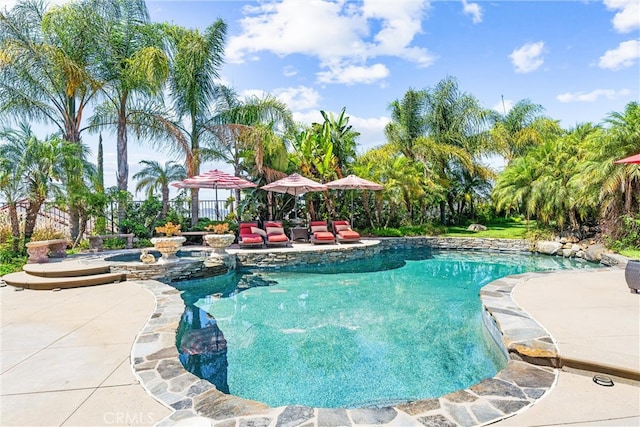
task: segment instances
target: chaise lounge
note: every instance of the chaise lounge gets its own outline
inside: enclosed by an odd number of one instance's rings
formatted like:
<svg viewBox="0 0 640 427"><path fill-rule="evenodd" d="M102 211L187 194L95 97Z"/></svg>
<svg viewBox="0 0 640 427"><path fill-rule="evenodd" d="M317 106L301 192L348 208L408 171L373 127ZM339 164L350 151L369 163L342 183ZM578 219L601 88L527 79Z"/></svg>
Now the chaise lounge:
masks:
<svg viewBox="0 0 640 427"><path fill-rule="evenodd" d="M333 244L336 242L336 238L334 234L328 231L327 221L312 221L310 224L310 242L314 244Z"/></svg>
<svg viewBox="0 0 640 427"><path fill-rule="evenodd" d="M240 247L262 247L264 243L264 237L266 234L263 230L259 228L257 222L244 222L239 224L238 243Z"/></svg>
<svg viewBox="0 0 640 427"><path fill-rule="evenodd" d="M332 228L335 234L338 243L355 243L361 241L361 237L359 233L351 229L349 221L345 220L337 220L332 222Z"/></svg>
<svg viewBox="0 0 640 427"><path fill-rule="evenodd" d="M266 235L265 240L265 244L269 247L285 247L290 245L290 241L285 233L281 222L277 221L268 221L264 223L264 228Z"/></svg>

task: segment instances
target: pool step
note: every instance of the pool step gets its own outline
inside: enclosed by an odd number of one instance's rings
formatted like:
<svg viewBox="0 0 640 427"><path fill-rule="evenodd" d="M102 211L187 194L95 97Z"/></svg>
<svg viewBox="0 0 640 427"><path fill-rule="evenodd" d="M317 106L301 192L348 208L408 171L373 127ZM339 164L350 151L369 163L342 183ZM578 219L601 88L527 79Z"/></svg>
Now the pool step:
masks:
<svg viewBox="0 0 640 427"><path fill-rule="evenodd" d="M91 262L71 260L69 261L53 262L41 264L26 264L21 272L11 273L2 277L2 280L9 285L21 288L39 290L45 290L71 288L107 284L126 280L126 273L111 273L109 264L102 262Z"/></svg>
<svg viewBox="0 0 640 427"><path fill-rule="evenodd" d="M23 272L10 273L1 278L8 284L13 286L27 289L42 290L60 289L99 285L110 283L118 282L126 280L126 275L123 273L110 273L94 274L86 276L58 277L44 277L32 275L23 271Z"/></svg>
<svg viewBox="0 0 640 427"><path fill-rule="evenodd" d="M31 275L42 277L74 277L108 273L110 273L110 267L108 263L102 262L93 262L89 263L80 261L70 260L71 261L56 262L52 262L41 264L27 264L23 266L23 271Z"/></svg>

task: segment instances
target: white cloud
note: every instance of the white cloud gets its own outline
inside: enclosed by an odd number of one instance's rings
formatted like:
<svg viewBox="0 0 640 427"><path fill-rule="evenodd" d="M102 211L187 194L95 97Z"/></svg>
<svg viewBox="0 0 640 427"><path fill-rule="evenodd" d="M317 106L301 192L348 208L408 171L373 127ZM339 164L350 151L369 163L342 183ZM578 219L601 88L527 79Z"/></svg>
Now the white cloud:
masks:
<svg viewBox="0 0 640 427"><path fill-rule="evenodd" d="M242 34L230 38L225 53L225 59L229 62L240 63L261 52L270 52L279 56L300 54L318 58L321 71L318 76L323 82L342 83L373 83L388 76L388 69L383 70L379 64L371 65L367 63L370 59L383 55L402 58L424 67L433 64L433 58L425 48L410 45L414 37L422 31L421 22L428 8L427 0L406 0L390 2L383 0L366 0L362 3L346 1L312 0L307 1L283 0L275 3L260 3L255 6L246 6L243 10L245 16L240 21ZM338 63L340 69L366 76L360 81L349 78L342 79L334 74Z"/></svg>
<svg viewBox="0 0 640 427"><path fill-rule="evenodd" d="M307 110L312 109L317 107L321 98L320 94L315 89L303 86L296 87L275 89L272 94L281 101L287 104L292 111Z"/></svg>
<svg viewBox="0 0 640 427"><path fill-rule="evenodd" d="M501 100L491 108L495 111L496 111L501 114L505 114L509 112L513 107L514 105L514 101L509 99L501 99Z"/></svg>
<svg viewBox="0 0 640 427"><path fill-rule="evenodd" d="M298 74L298 70L293 66L288 65L283 68L283 75L286 77L290 77L294 76Z"/></svg>
<svg viewBox="0 0 640 427"><path fill-rule="evenodd" d="M463 12L468 15L471 15L473 23L478 23L482 22L482 9L478 3L468 3L467 0L462 0L463 8Z"/></svg>
<svg viewBox="0 0 640 427"><path fill-rule="evenodd" d="M562 103L579 102L596 102L600 98L615 99L629 95L630 91L626 89L620 90L618 91L610 89L597 89L587 93L583 92L567 93L557 95L556 99Z"/></svg>
<svg viewBox="0 0 640 427"><path fill-rule="evenodd" d="M528 43L513 51L509 56L514 67L517 73L528 73L536 70L543 65L544 61L542 57L544 49L544 42L540 41L535 43Z"/></svg>
<svg viewBox="0 0 640 427"><path fill-rule="evenodd" d="M369 118L363 118L354 116L350 116L349 124L353 125L353 129L361 133L358 139L358 145L357 150L359 153L363 153L371 148L385 144L387 141L384 132L385 126L390 122L389 118L384 116Z"/></svg>
<svg viewBox="0 0 640 427"><path fill-rule="evenodd" d="M608 50L604 55L600 57L598 67L615 70L625 68L632 66L640 56L640 40L631 40L620 43L616 49Z"/></svg>
<svg viewBox="0 0 640 427"><path fill-rule="evenodd" d="M344 67L340 65L329 67L329 70L316 73L319 83L337 83L349 85L360 83L370 84L383 79L389 75L389 69L383 64L380 63L369 66L363 66L349 65Z"/></svg>
<svg viewBox="0 0 640 427"><path fill-rule="evenodd" d="M637 0L604 0L604 4L606 5L607 9L614 10L620 9L620 11L616 13L612 21L615 31L622 33L627 33L635 29L640 27L640 2Z"/></svg>

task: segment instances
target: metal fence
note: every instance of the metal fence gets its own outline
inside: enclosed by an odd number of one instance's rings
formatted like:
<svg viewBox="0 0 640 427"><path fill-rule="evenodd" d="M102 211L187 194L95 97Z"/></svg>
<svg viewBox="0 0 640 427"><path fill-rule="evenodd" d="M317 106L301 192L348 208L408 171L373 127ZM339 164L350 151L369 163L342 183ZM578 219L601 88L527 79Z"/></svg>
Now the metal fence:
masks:
<svg viewBox="0 0 640 427"><path fill-rule="evenodd" d="M70 218L68 212L59 208L53 204L45 203L40 210L36 222L36 228L41 227L45 227L57 229L66 235L70 235ZM206 200L199 200L199 218L207 218L211 220L223 220L229 213L228 209L224 207L224 201ZM107 205L105 214L106 222L106 229L108 233L115 233L118 229L118 205L114 202ZM191 217L190 201L170 201L170 208L174 210L184 217ZM19 220L22 224L25 220L28 204L28 200L24 199L17 202L17 211ZM88 236L93 234L96 222L95 218L90 218L87 223L85 234ZM0 215L8 217L8 205L0 205ZM133 201L133 205L139 208L142 205L143 201Z"/></svg>

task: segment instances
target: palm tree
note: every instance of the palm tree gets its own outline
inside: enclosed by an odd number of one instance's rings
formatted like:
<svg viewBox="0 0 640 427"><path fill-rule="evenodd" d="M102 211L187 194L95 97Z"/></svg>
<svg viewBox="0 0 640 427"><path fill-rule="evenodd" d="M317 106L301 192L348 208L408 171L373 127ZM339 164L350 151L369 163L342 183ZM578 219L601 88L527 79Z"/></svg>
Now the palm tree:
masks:
<svg viewBox="0 0 640 427"><path fill-rule="evenodd" d="M24 237L27 242L32 236L39 210L49 195L54 195L61 192L60 184L64 182L74 184L76 179L70 178L83 168L80 164L83 146L65 141L57 137L48 137L43 141L38 139L33 133L29 125L22 124L19 130L5 129L1 135L10 143L0 146L0 158L10 167L14 174L9 181L21 180L19 191L26 196L28 203L25 221ZM69 175L69 171L76 172ZM15 227L11 227L15 233Z"/></svg>
<svg viewBox="0 0 640 427"><path fill-rule="evenodd" d="M475 98L468 94L459 92L457 81L453 77L448 77L439 82L434 88L427 90L424 123L432 147L447 147L447 150L438 150L430 161L439 183L443 188L449 188L446 201L440 201L440 222L445 223L445 203L448 204L452 215L455 215L454 196L451 190L453 177L451 172L452 168L456 164L464 169L473 170L473 166L470 160L474 154L486 149L488 142L488 135L485 128L492 115L490 111L483 109ZM452 154L444 156L441 155L448 152Z"/></svg>
<svg viewBox="0 0 640 427"><path fill-rule="evenodd" d="M138 173L134 174L133 178L138 181L136 187L136 191L146 191L148 198L152 197L156 191L160 192L162 200L162 210L159 218L164 219L167 214L169 206L169 183L182 180L186 178L186 170L183 166L173 161L166 162L163 167L156 161L149 161L143 160L138 163L145 166Z"/></svg>
<svg viewBox="0 0 640 427"><path fill-rule="evenodd" d="M507 161L510 161L525 154L528 149L540 144L547 139L549 134L561 135L562 131L557 122L542 116L544 109L541 105L532 103L529 99L519 101L506 115L499 115L491 131L491 136L499 152L504 156Z"/></svg>
<svg viewBox="0 0 640 427"><path fill-rule="evenodd" d="M427 92L409 89L405 94L401 100L396 100L391 103L389 107L391 111L391 121L385 127L385 134L389 142L397 146L398 150L404 154L409 160L416 160L415 145L418 138L423 137L427 134L427 130L425 118L426 108Z"/></svg>
<svg viewBox="0 0 640 427"><path fill-rule="evenodd" d="M128 179L128 142L127 127L130 109L144 108L143 98L159 93L168 75L168 59L162 48L162 35L157 26L150 24L145 0L92 0L93 7L98 10L105 22L105 28L98 41L102 53L97 64L98 74L104 83L101 92L105 99L104 103L96 108L96 113L90 122L98 128L109 126L116 128L117 140L117 185L120 191L127 191ZM119 206L119 220L124 218L124 206ZM138 100L137 106L131 102Z"/></svg>
<svg viewBox="0 0 640 427"><path fill-rule="evenodd" d="M138 136L151 141L171 141L172 148L185 157L185 166L188 177L199 174L201 158L201 147L212 140L214 136L206 129L211 123L213 115L211 110L216 100L216 88L215 81L219 78L218 71L222 63L223 45L226 32L226 24L221 20L217 20L202 33L196 30L166 25L165 31L170 41L170 62L169 95L173 108L168 109L158 104L146 109L132 112L130 122ZM191 189L191 221L194 226L198 220L198 189Z"/></svg>
<svg viewBox="0 0 640 427"><path fill-rule="evenodd" d="M9 11L0 11L0 55L2 66L0 77L0 110L12 117L26 121L36 121L52 124L58 128L64 140L80 145L82 131L81 122L85 109L102 85L92 73L91 68L97 54L95 42L98 33L104 26L100 18L88 3L73 2L45 10L44 2L35 0L26 0L19 3ZM78 212L71 211L71 237L77 236L79 228Z"/></svg>
<svg viewBox="0 0 640 427"><path fill-rule="evenodd" d="M205 128L215 136L208 146L202 146L201 159L222 160L233 166L235 177L248 173L255 177L270 176L272 168L283 170L287 167L286 147L282 137L294 127L292 116L287 105L268 94L262 97L252 96L241 99L232 88L220 84L216 89L216 102L214 115ZM236 200L240 201L240 190L236 190Z"/></svg>

